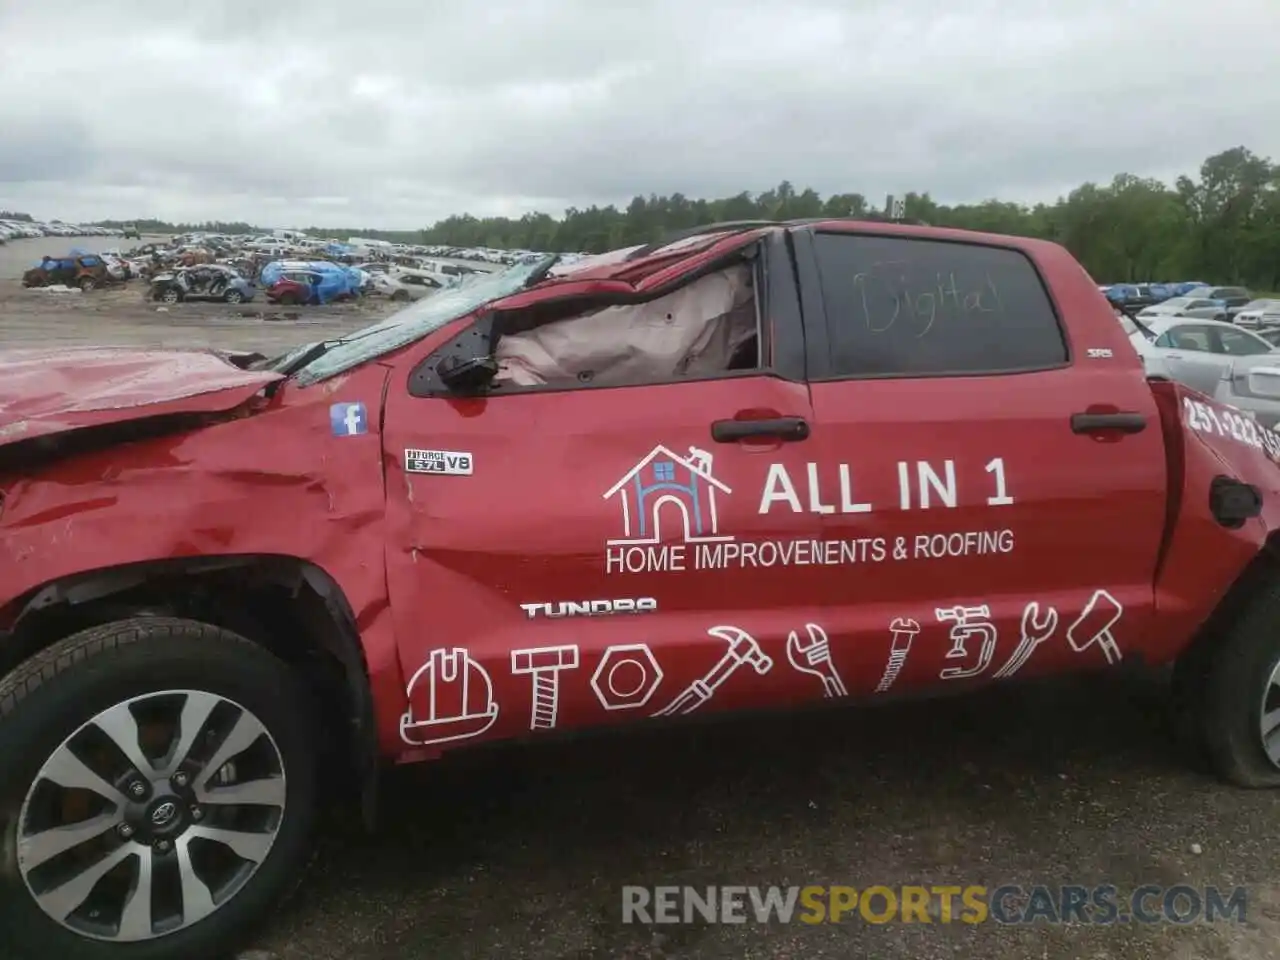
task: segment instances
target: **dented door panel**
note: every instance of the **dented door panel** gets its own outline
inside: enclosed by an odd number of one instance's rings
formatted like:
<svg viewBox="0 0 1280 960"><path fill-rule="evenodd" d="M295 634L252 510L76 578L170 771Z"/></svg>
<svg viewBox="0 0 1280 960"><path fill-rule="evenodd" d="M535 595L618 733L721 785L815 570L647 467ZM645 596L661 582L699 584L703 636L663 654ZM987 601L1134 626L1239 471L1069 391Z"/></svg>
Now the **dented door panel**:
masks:
<svg viewBox="0 0 1280 960"><path fill-rule="evenodd" d="M406 746L432 751L480 738L604 724L704 710L741 708L822 696L821 684L787 664L788 634L814 619L818 580L795 554L811 555L820 529L815 515L768 516L760 512L760 496L772 463L803 473L808 455L805 442L715 443L710 423L752 410L777 417L809 418L807 387L765 375L681 384L541 392L485 399L411 398L404 382L392 386L387 411L388 579L411 701L403 729ZM451 453L471 458L469 474L428 466ZM406 449L427 457L405 470Z"/></svg>

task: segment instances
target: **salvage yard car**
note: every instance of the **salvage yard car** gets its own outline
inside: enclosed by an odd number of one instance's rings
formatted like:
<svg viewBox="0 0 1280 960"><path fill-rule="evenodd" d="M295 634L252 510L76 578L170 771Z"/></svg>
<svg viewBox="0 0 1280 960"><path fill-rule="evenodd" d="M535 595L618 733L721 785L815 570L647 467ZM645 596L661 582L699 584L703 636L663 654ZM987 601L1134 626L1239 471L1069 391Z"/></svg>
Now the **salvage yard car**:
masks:
<svg viewBox="0 0 1280 960"><path fill-rule="evenodd" d="M1275 349L1273 344L1252 332L1222 321L1169 318L1153 318L1139 314L1134 325L1138 328L1130 336L1131 343L1143 359L1147 374L1172 379L1210 395L1214 393L1223 372L1235 358L1272 354Z"/></svg>
<svg viewBox="0 0 1280 960"><path fill-rule="evenodd" d="M1191 298L1200 299L1206 298L1218 301L1224 308L1229 316L1233 316L1253 299L1249 291L1241 287L1212 287L1207 285L1194 288L1183 295Z"/></svg>
<svg viewBox="0 0 1280 960"><path fill-rule="evenodd" d="M151 299L167 303L175 303L187 300L219 301L232 304L251 301L255 292L253 286L231 267L215 264L206 264L193 267L181 268L173 272L159 274L152 278L149 293Z"/></svg>
<svg viewBox="0 0 1280 960"><path fill-rule="evenodd" d="M1280 299L1258 299L1252 301L1241 308L1234 318L1234 323L1243 328L1260 330L1271 327L1280 327Z"/></svg>
<svg viewBox="0 0 1280 960"><path fill-rule="evenodd" d="M1238 358L1225 365L1213 396L1221 403L1242 413L1261 425L1273 429L1280 425L1280 351L1273 353ZM1272 328L1269 333L1280 336L1280 329Z"/></svg>
<svg viewBox="0 0 1280 960"><path fill-rule="evenodd" d="M114 279L109 272L106 263L101 256L73 254L65 257L44 257L39 264L23 273L21 280L23 287L40 287L58 285L78 287L86 293Z"/></svg>
<svg viewBox="0 0 1280 960"><path fill-rule="evenodd" d="M1172 316L1177 317L1191 317L1224 321L1228 319L1227 308L1219 301L1200 298L1184 297L1176 297L1163 302L1145 307L1139 311L1138 316L1143 318Z"/></svg>
<svg viewBox="0 0 1280 960"><path fill-rule="evenodd" d="M407 270L403 270L393 273L374 272L370 274L366 286L370 292L387 297L392 300L399 302L422 299L442 288L444 284L432 276L424 273Z"/></svg>
<svg viewBox="0 0 1280 960"><path fill-rule="evenodd" d="M485 742L700 715L944 693L1074 671L1172 665L1172 700L1190 752L1242 787L1280 786L1280 435L1178 383L1148 376L1107 300L1064 248L1043 241L897 224L830 220L726 225L565 265L549 256L445 289L363 331L255 363L200 351L26 349L0 352L0 857L0 928L19 958L209 960L234 949L300 873L319 805L356 786L372 819L379 763L427 760Z"/></svg>

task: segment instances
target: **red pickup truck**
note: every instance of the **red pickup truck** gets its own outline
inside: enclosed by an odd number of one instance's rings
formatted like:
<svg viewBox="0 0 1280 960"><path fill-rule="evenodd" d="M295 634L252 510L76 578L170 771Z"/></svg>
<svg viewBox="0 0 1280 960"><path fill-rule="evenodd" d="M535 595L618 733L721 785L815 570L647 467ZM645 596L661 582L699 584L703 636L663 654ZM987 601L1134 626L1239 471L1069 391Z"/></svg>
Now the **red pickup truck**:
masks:
<svg viewBox="0 0 1280 960"><path fill-rule="evenodd" d="M362 332L254 363L205 351L15 350L0 354L0 927L22 957L171 960L218 956L241 939L300 873L318 805L354 783L372 811L379 763L428 759L487 741L724 712L946 692L1061 672L1173 663L1173 695L1191 745L1243 786L1280 785L1280 598L1273 545L1280 514L1280 435L1173 382L1148 380L1111 306L1067 251L1047 242L904 225L828 220L713 225L677 239L560 265L553 256L445 290Z"/></svg>

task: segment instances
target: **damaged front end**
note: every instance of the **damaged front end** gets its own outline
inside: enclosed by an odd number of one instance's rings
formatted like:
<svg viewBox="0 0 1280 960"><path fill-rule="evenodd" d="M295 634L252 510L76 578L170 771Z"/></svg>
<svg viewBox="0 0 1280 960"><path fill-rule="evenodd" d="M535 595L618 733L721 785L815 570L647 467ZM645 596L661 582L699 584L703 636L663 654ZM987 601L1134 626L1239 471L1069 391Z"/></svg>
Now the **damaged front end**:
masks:
<svg viewBox="0 0 1280 960"><path fill-rule="evenodd" d="M48 438L139 421L224 414L244 404L281 375L267 371L247 370L254 355L222 354L211 351L151 351L117 348L87 348L66 350L29 349L0 351L0 462L20 460L29 452L49 449Z"/></svg>

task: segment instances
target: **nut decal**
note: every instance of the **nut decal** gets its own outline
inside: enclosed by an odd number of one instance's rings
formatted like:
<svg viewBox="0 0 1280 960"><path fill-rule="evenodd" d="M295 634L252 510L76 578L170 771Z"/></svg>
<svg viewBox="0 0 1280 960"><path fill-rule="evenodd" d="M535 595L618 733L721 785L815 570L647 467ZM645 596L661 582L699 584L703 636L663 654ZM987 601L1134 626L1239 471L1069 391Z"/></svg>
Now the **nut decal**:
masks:
<svg viewBox="0 0 1280 960"><path fill-rule="evenodd" d="M663 671L647 644L639 643L612 646L608 647L591 679L591 686L602 707L610 712L644 707L655 693L663 678Z"/></svg>

